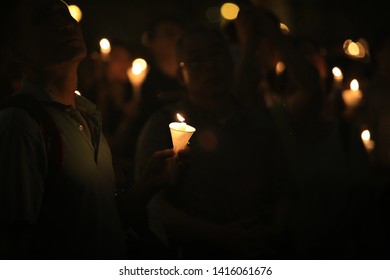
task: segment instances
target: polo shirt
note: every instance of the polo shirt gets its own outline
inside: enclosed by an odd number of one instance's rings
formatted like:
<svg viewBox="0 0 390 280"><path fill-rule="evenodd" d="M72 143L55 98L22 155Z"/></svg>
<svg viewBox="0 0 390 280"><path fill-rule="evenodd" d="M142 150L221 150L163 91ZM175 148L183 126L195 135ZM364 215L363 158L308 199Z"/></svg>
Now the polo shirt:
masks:
<svg viewBox="0 0 390 280"><path fill-rule="evenodd" d="M28 81L24 80L19 94L27 94L41 101L55 122L61 134L63 145L63 166L57 183L48 190L44 183L48 170L48 163L44 139L35 120L25 110L18 108L6 108L0 112L0 221L5 224L14 223L25 223L32 226L33 230L31 245L33 249L31 258L58 259L125 259L125 239L114 198L115 182L110 149L101 129L101 117L94 104L83 97L76 95L76 108L61 103L50 93ZM45 193L45 207L42 206Z"/></svg>

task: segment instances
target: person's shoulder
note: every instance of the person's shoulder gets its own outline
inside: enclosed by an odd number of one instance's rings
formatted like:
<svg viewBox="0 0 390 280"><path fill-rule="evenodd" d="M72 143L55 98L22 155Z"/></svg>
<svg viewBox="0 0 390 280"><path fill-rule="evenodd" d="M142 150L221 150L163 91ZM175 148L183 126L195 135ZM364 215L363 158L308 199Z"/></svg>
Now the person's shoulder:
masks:
<svg viewBox="0 0 390 280"><path fill-rule="evenodd" d="M0 130L4 132L5 131L19 131L19 133L28 132L32 132L36 131L40 128L37 123L31 115L25 110L21 108L15 107L6 107L0 109Z"/></svg>

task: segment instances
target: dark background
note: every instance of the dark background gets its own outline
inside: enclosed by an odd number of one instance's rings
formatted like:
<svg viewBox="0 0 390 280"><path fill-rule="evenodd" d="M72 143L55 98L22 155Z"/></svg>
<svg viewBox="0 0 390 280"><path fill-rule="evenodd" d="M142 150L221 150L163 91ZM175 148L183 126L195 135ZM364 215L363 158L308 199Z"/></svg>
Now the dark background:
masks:
<svg viewBox="0 0 390 280"><path fill-rule="evenodd" d="M341 46L345 39L354 39L365 38L370 41L381 29L390 27L389 5L387 1L372 0L368 1L340 0L252 0L261 3L276 13L283 23L287 24L292 35L314 39L323 46L330 48L335 45ZM219 25L223 23L211 23L207 20L206 12L209 7L220 7L225 1L211 0L89 0L71 0L67 3L79 5L83 13L81 24L88 46L89 50L98 49L98 42L102 37L113 38L120 38L127 41L135 48L141 46L140 38L148 23L155 16L166 13L178 13L190 22L202 22L212 25ZM240 5L250 2L250 0L230 1Z"/></svg>

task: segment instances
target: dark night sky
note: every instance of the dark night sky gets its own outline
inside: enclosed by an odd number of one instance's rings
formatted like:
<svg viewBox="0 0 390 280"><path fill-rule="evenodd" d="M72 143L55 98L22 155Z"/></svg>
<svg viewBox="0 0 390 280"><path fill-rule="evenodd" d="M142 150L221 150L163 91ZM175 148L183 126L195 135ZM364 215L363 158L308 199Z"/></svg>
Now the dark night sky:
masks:
<svg viewBox="0 0 390 280"><path fill-rule="evenodd" d="M343 41L348 38L357 39L362 37L371 38L381 26L390 27L390 22L388 14L388 5L386 1L372 0L368 2L351 0L258 0L269 6L279 17L282 21L288 23L292 34L313 38L325 46ZM162 13L175 11L181 14L189 21L202 21L208 23L205 14L207 8L213 6L217 7L226 1L214 0L94 0L71 0L68 4L76 4L83 10L83 19L81 23L89 48L97 48L97 41L102 37L119 37L128 41L135 46L140 43L140 37L149 20L154 16ZM230 1L240 4L250 0Z"/></svg>

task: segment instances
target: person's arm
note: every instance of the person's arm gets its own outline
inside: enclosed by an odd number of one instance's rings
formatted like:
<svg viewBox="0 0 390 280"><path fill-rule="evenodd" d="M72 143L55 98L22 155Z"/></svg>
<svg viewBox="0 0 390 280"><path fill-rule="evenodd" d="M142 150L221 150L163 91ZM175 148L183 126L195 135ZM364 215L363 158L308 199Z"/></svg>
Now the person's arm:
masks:
<svg viewBox="0 0 390 280"><path fill-rule="evenodd" d="M43 193L43 185L46 167L43 140L39 132L37 123L25 112L20 109L6 109L0 113L0 214L0 250L1 258L6 259L24 259L30 255L30 244L31 232L37 220L41 205Z"/></svg>

